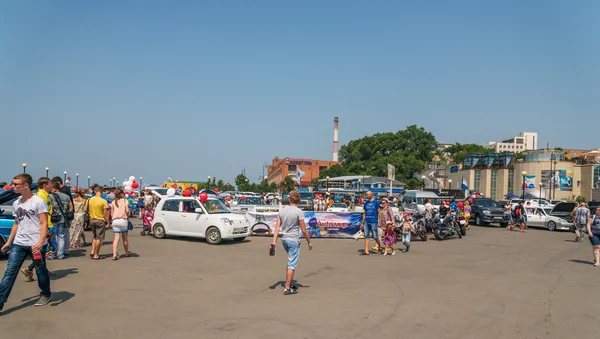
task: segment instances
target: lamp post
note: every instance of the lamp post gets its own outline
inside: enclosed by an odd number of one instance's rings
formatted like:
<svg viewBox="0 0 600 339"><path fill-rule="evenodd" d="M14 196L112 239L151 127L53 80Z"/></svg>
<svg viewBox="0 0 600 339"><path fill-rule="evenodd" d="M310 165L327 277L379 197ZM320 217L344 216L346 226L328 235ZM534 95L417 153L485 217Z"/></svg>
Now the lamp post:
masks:
<svg viewBox="0 0 600 339"><path fill-rule="evenodd" d="M554 178L555 178L555 174L557 167L557 160L555 156L553 161L554 167L554 172L552 173ZM556 199L555 195L556 189L556 179L555 182L552 188L553 188L553 190L552 199Z"/></svg>
<svg viewBox="0 0 600 339"><path fill-rule="evenodd" d="M76 173L76 186L79 187L78 180L79 175L80 174Z"/></svg>
<svg viewBox="0 0 600 339"><path fill-rule="evenodd" d="M117 177L113 177L112 181L112 185L115 186L116 186L116 181L117 183L116 178Z"/></svg>
<svg viewBox="0 0 600 339"><path fill-rule="evenodd" d="M450 189L452 189L452 179L448 179L449 190Z"/></svg>
<svg viewBox="0 0 600 339"><path fill-rule="evenodd" d="M140 175L140 183L139 185L140 193L143 189L143 179Z"/></svg>
<svg viewBox="0 0 600 339"><path fill-rule="evenodd" d="M521 199L524 200L525 188L525 179L527 175L527 173L526 171L522 171L521 173L522 177L522 190L523 190L522 194Z"/></svg>
<svg viewBox="0 0 600 339"><path fill-rule="evenodd" d="M361 180L359 177L358 182L358 188L360 192L361 190Z"/></svg>
<svg viewBox="0 0 600 339"><path fill-rule="evenodd" d="M65 171L63 172L64 176L63 183L66 182L67 171Z"/></svg>
<svg viewBox="0 0 600 339"><path fill-rule="evenodd" d="M22 163L23 171L23 173L26 173L26 169L27 165L26 163Z"/></svg>
<svg viewBox="0 0 600 339"><path fill-rule="evenodd" d="M46 177L48 177L49 172L50 168L48 167L45 168L46 173Z"/></svg>
<svg viewBox="0 0 600 339"><path fill-rule="evenodd" d="M90 188L90 182L91 178L92 177L88 176L88 188Z"/></svg>
<svg viewBox="0 0 600 339"><path fill-rule="evenodd" d="M210 185L211 176L208 176L207 185L207 189L209 189Z"/></svg>
<svg viewBox="0 0 600 339"><path fill-rule="evenodd" d="M544 199L544 195L545 197L543 186L544 188L544 183L542 182L539 183L540 188L540 192L542 196L541 198Z"/></svg>
<svg viewBox="0 0 600 339"><path fill-rule="evenodd" d="M168 182L172 182L170 181L172 180L169 176L168 181Z"/></svg>
<svg viewBox="0 0 600 339"><path fill-rule="evenodd" d="M328 191L329 190L328 181L330 177L328 175L326 178L326 190Z"/></svg>
<svg viewBox="0 0 600 339"><path fill-rule="evenodd" d="M425 175L422 175L421 178L423 189L424 191L425 187L425 183L426 177Z"/></svg>

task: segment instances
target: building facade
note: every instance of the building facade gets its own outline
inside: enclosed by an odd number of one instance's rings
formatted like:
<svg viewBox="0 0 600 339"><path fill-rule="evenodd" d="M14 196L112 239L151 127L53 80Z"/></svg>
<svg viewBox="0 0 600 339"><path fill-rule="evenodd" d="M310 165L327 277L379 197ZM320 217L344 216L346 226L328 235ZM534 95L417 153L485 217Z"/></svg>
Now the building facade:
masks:
<svg viewBox="0 0 600 339"><path fill-rule="evenodd" d="M310 186L313 179L319 178L321 170L327 169L334 165L339 163L338 161L318 160L299 158L283 158L275 157L272 162L272 164L268 166L268 172L267 181L270 183L274 183L278 184L282 183L285 177L290 176L296 183L299 171L305 173L301 178L301 187L306 187Z"/></svg>
<svg viewBox="0 0 600 339"><path fill-rule="evenodd" d="M487 147L497 153L504 152L521 152L531 150L536 150L538 146L538 134L535 132L520 132L514 137L504 139L498 142L488 142Z"/></svg>
<svg viewBox="0 0 600 339"><path fill-rule="evenodd" d="M403 182L395 180L391 182L387 178L365 175L355 175L351 176L344 176L318 180L318 189L325 191L329 190L333 192L343 190L361 192L371 191L375 196L388 196L401 194L405 189L405 185Z"/></svg>
<svg viewBox="0 0 600 339"><path fill-rule="evenodd" d="M539 150L523 152L523 160L516 161L509 159L510 153L497 154L498 160L494 160L491 154L467 157L461 166L459 171L449 174L449 178L455 183L455 188L460 188L464 178L469 190L479 191L484 196L498 200L502 200L506 194L511 193L521 196L523 192L522 188L525 182L525 193L541 198L553 200L574 200L578 195L592 201L593 196L592 192L594 188L600 187L600 164L591 164L579 165L572 161L566 160L564 150ZM500 159L504 154L504 160Z"/></svg>

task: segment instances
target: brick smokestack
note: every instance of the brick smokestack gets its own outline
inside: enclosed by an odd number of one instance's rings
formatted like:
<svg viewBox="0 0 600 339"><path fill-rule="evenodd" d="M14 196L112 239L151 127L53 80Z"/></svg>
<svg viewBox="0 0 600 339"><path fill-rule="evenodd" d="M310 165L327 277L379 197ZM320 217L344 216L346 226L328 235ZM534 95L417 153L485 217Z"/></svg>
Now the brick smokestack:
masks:
<svg viewBox="0 0 600 339"><path fill-rule="evenodd" d="M334 130L333 149L333 161L338 161L338 117L334 117Z"/></svg>

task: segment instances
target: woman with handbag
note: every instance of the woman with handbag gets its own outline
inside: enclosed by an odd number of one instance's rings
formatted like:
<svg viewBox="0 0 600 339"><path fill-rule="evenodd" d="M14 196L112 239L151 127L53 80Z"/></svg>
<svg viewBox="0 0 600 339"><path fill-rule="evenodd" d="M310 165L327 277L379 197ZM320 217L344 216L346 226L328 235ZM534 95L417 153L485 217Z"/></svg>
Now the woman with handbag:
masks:
<svg viewBox="0 0 600 339"><path fill-rule="evenodd" d="M129 211L128 204L124 197L124 191L118 188L115 192L115 200L111 204L111 211L112 227L114 235L113 246L113 260L119 260L119 256L117 252L120 237L122 237L126 257L130 257L128 238L129 223L128 219Z"/></svg>
<svg viewBox="0 0 600 339"><path fill-rule="evenodd" d="M75 190L76 197L73 201L74 209L74 219L70 228L70 233L71 245L70 243L71 248L79 248L84 245L85 245L84 228L85 202L86 204L85 194L85 190Z"/></svg>

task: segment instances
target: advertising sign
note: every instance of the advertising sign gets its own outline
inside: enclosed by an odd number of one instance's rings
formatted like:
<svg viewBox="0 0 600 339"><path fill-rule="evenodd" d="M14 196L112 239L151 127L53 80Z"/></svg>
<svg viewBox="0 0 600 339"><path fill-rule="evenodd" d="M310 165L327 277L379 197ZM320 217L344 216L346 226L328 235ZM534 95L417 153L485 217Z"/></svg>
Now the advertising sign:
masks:
<svg viewBox="0 0 600 339"><path fill-rule="evenodd" d="M558 184L560 174L559 171L546 170L542 170L541 173L541 181L544 185L544 188L548 189L557 188L559 187Z"/></svg>
<svg viewBox="0 0 600 339"><path fill-rule="evenodd" d="M573 184L572 171L570 170L560 170L560 178L559 182L561 191L572 191L572 182Z"/></svg>
<svg viewBox="0 0 600 339"><path fill-rule="evenodd" d="M391 164L388 163L387 166L387 179L390 180L394 181L395 179L395 166Z"/></svg>
<svg viewBox="0 0 600 339"><path fill-rule="evenodd" d="M525 186L524 184L525 189L531 189L535 188L535 176L533 175L527 175L529 176L525 176Z"/></svg>

